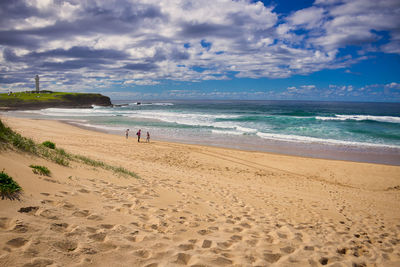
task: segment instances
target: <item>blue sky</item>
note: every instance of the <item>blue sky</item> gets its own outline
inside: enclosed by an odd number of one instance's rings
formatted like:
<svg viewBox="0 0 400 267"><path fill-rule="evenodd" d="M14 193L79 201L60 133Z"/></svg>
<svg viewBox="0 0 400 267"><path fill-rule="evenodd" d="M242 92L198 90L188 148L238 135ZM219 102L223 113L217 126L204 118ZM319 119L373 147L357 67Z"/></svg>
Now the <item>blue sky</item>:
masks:
<svg viewBox="0 0 400 267"><path fill-rule="evenodd" d="M148 100L155 99L281 99L365 101L400 101L400 2L396 0L331 0L297 1L204 0L200 1L157 0L83 1L38 0L32 1L15 0L0 2L0 92L30 90L34 89L34 75L41 75L41 89L59 91L100 92L114 99Z"/></svg>

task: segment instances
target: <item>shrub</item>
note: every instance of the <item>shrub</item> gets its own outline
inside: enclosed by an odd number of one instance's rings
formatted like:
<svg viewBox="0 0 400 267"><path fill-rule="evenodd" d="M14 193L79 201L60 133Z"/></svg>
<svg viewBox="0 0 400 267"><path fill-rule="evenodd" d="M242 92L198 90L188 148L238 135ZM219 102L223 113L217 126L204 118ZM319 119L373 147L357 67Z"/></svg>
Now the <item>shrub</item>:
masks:
<svg viewBox="0 0 400 267"><path fill-rule="evenodd" d="M22 191L22 189L17 182L15 182L6 172L5 174L4 169L0 174L0 194L3 200L4 198L15 199L19 199L19 196Z"/></svg>
<svg viewBox="0 0 400 267"><path fill-rule="evenodd" d="M26 152L35 153L36 153L36 146L33 140L23 137L19 134L14 134L11 139L12 139L12 142L13 146L17 148Z"/></svg>
<svg viewBox="0 0 400 267"><path fill-rule="evenodd" d="M35 165L31 165L28 167L31 167L33 172L36 174L42 174L40 175L50 176L50 171L47 167L43 166Z"/></svg>
<svg viewBox="0 0 400 267"><path fill-rule="evenodd" d="M9 140L13 133L11 129L10 128L5 126L1 120L0 121L0 140L2 143L6 143L10 141Z"/></svg>
<svg viewBox="0 0 400 267"><path fill-rule="evenodd" d="M42 143L42 145L47 147L51 149L55 149L55 147L56 147L54 143L50 141L46 141Z"/></svg>
<svg viewBox="0 0 400 267"><path fill-rule="evenodd" d="M61 148L56 148L58 149L55 149L58 155L65 158L70 159L71 159L71 156L66 152L65 151L65 150Z"/></svg>
<svg viewBox="0 0 400 267"><path fill-rule="evenodd" d="M69 166L69 162L65 157L61 156L57 156L51 160L55 161L54 162L60 165L65 166Z"/></svg>

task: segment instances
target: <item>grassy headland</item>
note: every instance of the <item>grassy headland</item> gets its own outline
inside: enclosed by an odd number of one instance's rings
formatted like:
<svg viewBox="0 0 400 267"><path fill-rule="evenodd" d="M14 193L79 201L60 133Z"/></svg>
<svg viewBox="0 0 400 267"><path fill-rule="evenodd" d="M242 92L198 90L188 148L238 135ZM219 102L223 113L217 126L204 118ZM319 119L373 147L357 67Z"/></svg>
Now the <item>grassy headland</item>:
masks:
<svg viewBox="0 0 400 267"><path fill-rule="evenodd" d="M62 92L42 91L38 92L34 91L26 91L28 92L4 93L0 94L0 109L8 110L23 109L37 109L53 107L91 107L92 105L107 106L112 105L109 97L100 94L90 93L76 93Z"/></svg>

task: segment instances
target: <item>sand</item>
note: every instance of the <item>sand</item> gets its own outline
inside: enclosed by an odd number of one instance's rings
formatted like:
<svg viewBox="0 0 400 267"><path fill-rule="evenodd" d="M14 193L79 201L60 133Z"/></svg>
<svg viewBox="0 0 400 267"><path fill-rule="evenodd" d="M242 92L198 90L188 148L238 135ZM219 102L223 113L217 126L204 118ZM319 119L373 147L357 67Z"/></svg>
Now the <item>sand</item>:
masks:
<svg viewBox="0 0 400 267"><path fill-rule="evenodd" d="M72 162L70 167L64 167L31 155L14 151L0 151L0 166L23 187L24 193L20 201L0 200L0 266L244 266L400 266L400 166L394 166L305 158L257 152L164 142L153 140L149 143L139 143L133 138L126 139L122 131L120 136L84 130L58 121L24 119L2 116L1 120L18 132L39 142L50 140L68 152L83 155L137 172L141 179L123 177L102 169ZM33 174L29 164L45 165L53 172L51 177Z"/></svg>

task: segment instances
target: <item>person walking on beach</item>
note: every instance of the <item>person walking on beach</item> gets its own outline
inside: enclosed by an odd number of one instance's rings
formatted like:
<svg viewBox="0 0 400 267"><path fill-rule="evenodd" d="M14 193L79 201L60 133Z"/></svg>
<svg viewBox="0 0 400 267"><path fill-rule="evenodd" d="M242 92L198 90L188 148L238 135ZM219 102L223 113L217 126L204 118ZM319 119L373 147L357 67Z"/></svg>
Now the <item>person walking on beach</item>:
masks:
<svg viewBox="0 0 400 267"><path fill-rule="evenodd" d="M150 135L148 131L147 130L147 135L146 142L149 143L150 141Z"/></svg>
<svg viewBox="0 0 400 267"><path fill-rule="evenodd" d="M137 133L138 138L138 142L140 142L141 130L140 128L139 131Z"/></svg>
<svg viewBox="0 0 400 267"><path fill-rule="evenodd" d="M128 139L129 133L129 129L127 129L125 133L126 135L126 139Z"/></svg>

